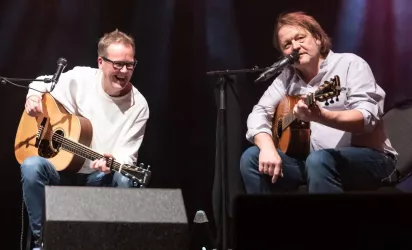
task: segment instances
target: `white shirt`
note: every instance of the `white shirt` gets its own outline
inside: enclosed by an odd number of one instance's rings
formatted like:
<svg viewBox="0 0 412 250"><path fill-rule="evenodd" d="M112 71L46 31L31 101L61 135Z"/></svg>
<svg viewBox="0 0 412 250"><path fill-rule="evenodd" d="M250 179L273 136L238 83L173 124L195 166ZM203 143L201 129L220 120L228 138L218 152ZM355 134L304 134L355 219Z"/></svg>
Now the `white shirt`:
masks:
<svg viewBox="0 0 412 250"><path fill-rule="evenodd" d="M103 75L101 70L88 67L74 67L73 69L61 74L60 78L54 89L50 94L72 114L81 116L88 119L92 123L93 131L92 142L90 148L101 154L107 153L112 154L117 161L122 164L133 164L137 162L138 154L139 149L143 140L146 124L149 117L149 110L147 101L143 96L135 87L126 95L119 97L113 97L104 92L102 86L102 81ZM29 86L40 91L50 91L51 84L38 81L34 81ZM91 161L86 160L79 173L90 173L94 171L91 167ZM30 89L27 96L36 95L42 95L42 93ZM37 79L50 78L53 76L41 76Z"/></svg>
<svg viewBox="0 0 412 250"><path fill-rule="evenodd" d="M265 92L250 114L247 121L248 130L246 136L249 141L253 143L253 139L256 134L263 132L270 134L272 137L272 120L276 106L285 95L304 95L315 92L316 89L326 81L330 81L335 75L339 75L341 87L348 89L348 92L341 92L339 96L339 101L326 106L321 101L319 105L329 110L359 110L364 116L365 133L361 134L354 134L336 129L314 122L310 122L311 136L311 145L314 150L352 146L363 146L370 147L385 152L389 152L396 156L397 152L392 148L389 139L384 135L383 126L380 125L384 107L385 92L376 82L372 72L367 62L355 54L349 53L334 53L330 51L327 57L322 63L318 74L307 84L301 79L292 67L286 68L273 82Z"/></svg>

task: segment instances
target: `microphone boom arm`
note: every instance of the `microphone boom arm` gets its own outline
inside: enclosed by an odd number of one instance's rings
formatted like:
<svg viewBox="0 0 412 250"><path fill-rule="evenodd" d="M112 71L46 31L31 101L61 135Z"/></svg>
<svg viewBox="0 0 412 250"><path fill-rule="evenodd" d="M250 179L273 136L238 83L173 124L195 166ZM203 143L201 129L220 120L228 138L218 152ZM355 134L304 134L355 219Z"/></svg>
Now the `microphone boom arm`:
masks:
<svg viewBox="0 0 412 250"><path fill-rule="evenodd" d="M272 65L257 78L254 82L257 83L263 81L265 81L274 76L277 77L283 70L283 69L289 65L291 65L297 60L298 60L299 55L297 50L295 50L290 54L286 56L285 56L280 60L279 60Z"/></svg>
<svg viewBox="0 0 412 250"><path fill-rule="evenodd" d="M66 66L68 61L64 58L59 58L58 63L58 67L56 72L52 78L44 78L40 79L38 78L34 79L18 78L9 78L1 76L0 77L0 83L4 84L8 83L14 86L24 88L30 89L43 93L48 93L46 92L40 91L32 88L28 86L22 85L15 83L16 82L29 82L38 81L46 83L52 83L51 89L50 93L54 88L54 87L60 76L60 75Z"/></svg>
<svg viewBox="0 0 412 250"><path fill-rule="evenodd" d="M51 83L52 81L52 79L50 78L38 79L34 79L18 78L8 78L0 76L0 82L4 84L8 82L6 81L19 82L26 82L39 81L47 83Z"/></svg>

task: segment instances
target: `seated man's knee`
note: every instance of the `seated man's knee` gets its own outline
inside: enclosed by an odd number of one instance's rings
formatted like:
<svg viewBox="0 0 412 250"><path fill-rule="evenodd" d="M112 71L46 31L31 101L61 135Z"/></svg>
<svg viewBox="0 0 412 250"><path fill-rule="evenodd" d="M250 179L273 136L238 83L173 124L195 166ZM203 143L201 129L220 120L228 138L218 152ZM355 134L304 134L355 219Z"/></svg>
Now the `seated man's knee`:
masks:
<svg viewBox="0 0 412 250"><path fill-rule="evenodd" d="M118 187L125 188L129 188L133 186L132 180L125 176L119 173L115 172L114 174L115 182L115 186Z"/></svg>
<svg viewBox="0 0 412 250"><path fill-rule="evenodd" d="M245 175L249 173L251 169L253 169L257 168L259 160L258 161L259 155L259 149L257 146L254 146L250 147L244 151L240 159L240 171L242 175Z"/></svg>
<svg viewBox="0 0 412 250"><path fill-rule="evenodd" d="M331 169L334 168L334 159L332 155L326 150L319 150L311 153L307 158L305 162L306 170L308 177L312 177L324 175L326 173L330 172Z"/></svg>
<svg viewBox="0 0 412 250"><path fill-rule="evenodd" d="M37 179L37 177L42 170L42 166L43 166L42 162L42 158L38 156L32 156L27 158L23 161L23 162L20 167L21 169L21 174L23 179L27 181L33 181Z"/></svg>

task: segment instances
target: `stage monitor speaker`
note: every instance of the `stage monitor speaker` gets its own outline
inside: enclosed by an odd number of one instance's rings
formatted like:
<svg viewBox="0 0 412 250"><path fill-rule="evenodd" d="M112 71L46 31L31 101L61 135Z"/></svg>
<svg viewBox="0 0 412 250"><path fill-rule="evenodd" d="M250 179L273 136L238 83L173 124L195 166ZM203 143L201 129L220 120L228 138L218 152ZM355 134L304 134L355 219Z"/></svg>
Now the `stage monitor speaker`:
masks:
<svg viewBox="0 0 412 250"><path fill-rule="evenodd" d="M398 193L348 193L344 194L291 194L257 195L241 195L234 199L234 250L257 249L261 250L272 249L394 249L412 249L412 242L409 237L412 233L412 194Z"/></svg>
<svg viewBox="0 0 412 250"><path fill-rule="evenodd" d="M90 187L46 186L45 193L45 203L44 224L42 236L44 250L76 250L80 249L123 250L180 250L187 249L189 242L189 227L181 190L177 189L127 188L97 187Z"/></svg>

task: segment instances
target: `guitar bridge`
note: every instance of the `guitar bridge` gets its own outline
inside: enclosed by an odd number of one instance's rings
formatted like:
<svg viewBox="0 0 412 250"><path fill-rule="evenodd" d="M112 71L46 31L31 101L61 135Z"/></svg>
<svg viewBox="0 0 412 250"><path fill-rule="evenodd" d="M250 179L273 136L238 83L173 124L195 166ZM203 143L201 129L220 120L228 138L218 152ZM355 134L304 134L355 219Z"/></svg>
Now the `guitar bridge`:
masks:
<svg viewBox="0 0 412 250"><path fill-rule="evenodd" d="M38 131L36 135L35 147L39 148L40 143L43 133L47 120L47 119L48 118L44 117L39 127Z"/></svg>

